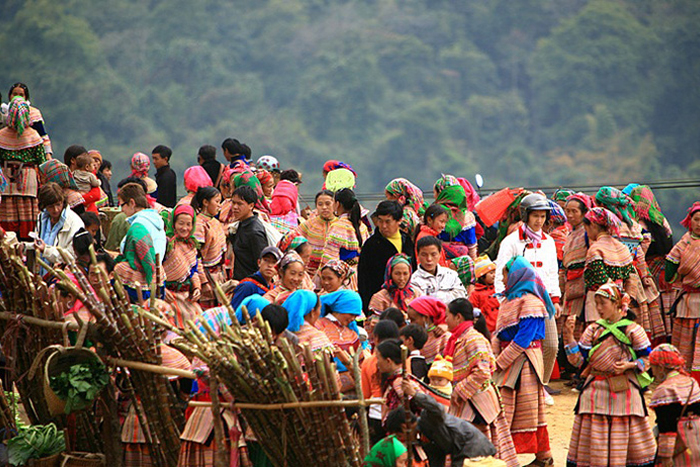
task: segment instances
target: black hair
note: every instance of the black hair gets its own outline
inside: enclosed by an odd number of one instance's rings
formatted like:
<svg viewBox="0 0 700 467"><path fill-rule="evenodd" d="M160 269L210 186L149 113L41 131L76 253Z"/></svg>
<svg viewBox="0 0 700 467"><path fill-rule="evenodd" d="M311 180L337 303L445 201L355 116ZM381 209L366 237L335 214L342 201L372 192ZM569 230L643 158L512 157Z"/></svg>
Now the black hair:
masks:
<svg viewBox="0 0 700 467"><path fill-rule="evenodd" d="M484 275L483 275L476 279L476 283L484 285L487 285L485 281L486 275L485 273Z"/></svg>
<svg viewBox="0 0 700 467"><path fill-rule="evenodd" d="M268 322L273 333L278 335L283 333L289 324L288 312L283 306L275 304L271 304L264 307L260 312L263 319Z"/></svg>
<svg viewBox="0 0 700 467"><path fill-rule="evenodd" d="M353 191L347 187L335 193L334 199L339 202L342 207L349 212L350 220L354 228L357 240L360 247L362 246L363 242L360 228L361 222L361 212L360 205Z"/></svg>
<svg viewBox="0 0 700 467"><path fill-rule="evenodd" d="M113 273L116 263L113 257L109 253L105 252L99 252L96 256L96 263L104 263L107 273Z"/></svg>
<svg viewBox="0 0 700 467"><path fill-rule="evenodd" d="M215 160L216 156L216 148L211 145L204 145L199 148L198 155L205 161Z"/></svg>
<svg viewBox="0 0 700 467"><path fill-rule="evenodd" d="M26 101L30 101L30 97L29 90L26 84L19 82L17 82L10 87L8 94L8 100L11 100L11 96L12 92L15 88L19 87L23 89L25 94L25 99Z"/></svg>
<svg viewBox="0 0 700 467"><path fill-rule="evenodd" d="M89 254L89 247L94 244L94 240L90 232L85 229L81 227L76 233L73 238L73 248L75 253L77 257L81 257Z"/></svg>
<svg viewBox="0 0 700 467"><path fill-rule="evenodd" d="M168 147L164 145L158 145L153 149L151 153L153 154L157 153L158 154L162 157L169 161L171 156L172 156L172 150Z"/></svg>
<svg viewBox="0 0 700 467"><path fill-rule="evenodd" d="M289 181L293 183L301 183L301 179L298 172L296 170L292 169L287 169L283 171L282 171L280 175L280 180L285 180Z"/></svg>
<svg viewBox="0 0 700 467"><path fill-rule="evenodd" d="M112 164L109 160L103 159L98 171L100 173L107 169L112 169Z"/></svg>
<svg viewBox="0 0 700 467"><path fill-rule="evenodd" d="M486 320L482 312L475 320L473 306L469 300L465 298L458 298L449 303L448 310L452 315L459 315L463 317L465 321L474 321L474 328L486 337L490 341L491 336L486 324Z"/></svg>
<svg viewBox="0 0 700 467"><path fill-rule="evenodd" d="M674 246L673 240L673 236L668 234L664 226L650 221L645 223L647 230L651 233L652 241L647 251L646 255L650 257L657 256L665 257Z"/></svg>
<svg viewBox="0 0 700 467"><path fill-rule="evenodd" d="M419 253L421 249L430 246L436 246L438 249L438 251L442 251L442 244L441 240L436 237L432 236L426 236L416 241L416 252Z"/></svg>
<svg viewBox="0 0 700 467"><path fill-rule="evenodd" d="M388 339L399 339L399 327L394 321L385 319L378 321L373 329L372 334L376 339L378 343Z"/></svg>
<svg viewBox="0 0 700 467"><path fill-rule="evenodd" d="M86 148L80 145L71 145L65 150L64 155L64 163L70 168L72 160L76 157L82 154L86 154L88 152Z"/></svg>
<svg viewBox="0 0 700 467"><path fill-rule="evenodd" d="M331 198L332 199L336 198L335 197L334 193L331 190L323 189L316 194L315 198L315 202L318 202L318 198L321 196L327 196Z"/></svg>
<svg viewBox="0 0 700 467"><path fill-rule="evenodd" d="M203 186L198 188L190 204L196 212L200 212L202 210L204 201L213 199L216 195L221 194L217 188L209 186Z"/></svg>
<svg viewBox="0 0 700 467"><path fill-rule="evenodd" d="M98 216L96 213L89 211L86 212L80 215L81 220L82 220L85 227L92 225L99 225L101 224Z"/></svg>
<svg viewBox="0 0 700 467"><path fill-rule="evenodd" d="M390 215L393 219L397 221L401 220L403 213L403 209L400 203L396 201L392 200L385 200L380 202L377 206L373 216L379 216Z"/></svg>
<svg viewBox="0 0 700 467"><path fill-rule="evenodd" d="M240 141L234 138L227 138L223 141L221 146L222 150L226 150L230 155L244 154L244 150L243 145Z"/></svg>
<svg viewBox="0 0 700 467"><path fill-rule="evenodd" d="M147 185L145 181L139 177L129 176L119 182L117 188L121 188L125 185L131 183L135 183L139 185L143 188L144 193L148 192L147 191Z"/></svg>
<svg viewBox="0 0 700 467"><path fill-rule="evenodd" d="M397 324L399 329L406 325L406 321L403 312L397 308L393 307L389 307L382 312L380 316L380 321L384 320L388 320L392 321Z"/></svg>
<svg viewBox="0 0 700 467"><path fill-rule="evenodd" d="M240 186L233 192L231 196L236 196L244 201L249 204L255 204L258 200L258 196L252 188L248 186Z"/></svg>
<svg viewBox="0 0 700 467"><path fill-rule="evenodd" d="M377 351L383 358L388 359L397 364L403 364L402 359L401 344L400 340L396 339L387 339L378 344L376 348Z"/></svg>
<svg viewBox="0 0 700 467"><path fill-rule="evenodd" d="M413 340L414 347L418 350L424 349L423 348L428 339L428 334L425 328L414 323L411 323L400 330L400 335L406 338L411 337Z"/></svg>
<svg viewBox="0 0 700 467"><path fill-rule="evenodd" d="M403 426L406 422L406 412L404 406L399 406L389 412L383 424L383 427L387 434L395 434L403 432L404 429ZM410 411L409 413L411 423L414 423L417 419L416 415Z"/></svg>
<svg viewBox="0 0 700 467"><path fill-rule="evenodd" d="M443 206L444 205L433 203L426 209L423 217L424 223L428 224L428 220L432 220L441 215L448 215L449 213L448 209Z"/></svg>
<svg viewBox="0 0 700 467"><path fill-rule="evenodd" d="M241 154L242 154L247 158L245 159L250 160L252 156L252 149L246 144L242 143L241 146Z"/></svg>

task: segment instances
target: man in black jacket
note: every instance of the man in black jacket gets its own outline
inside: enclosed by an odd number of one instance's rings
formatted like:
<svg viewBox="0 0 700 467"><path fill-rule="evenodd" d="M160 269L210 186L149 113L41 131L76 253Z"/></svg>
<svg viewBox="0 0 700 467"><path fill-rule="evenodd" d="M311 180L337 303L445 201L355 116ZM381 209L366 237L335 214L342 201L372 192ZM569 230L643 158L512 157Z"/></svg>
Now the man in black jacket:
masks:
<svg viewBox="0 0 700 467"><path fill-rule="evenodd" d="M268 246L268 242L265 227L253 211L254 206L257 200L257 196L254 190L247 186L241 186L234 191L232 197L232 213L235 220L239 221L237 229L230 240L233 246L234 258L233 278L240 281L258 271L258 260L263 249Z"/></svg>
<svg viewBox="0 0 700 467"><path fill-rule="evenodd" d="M380 290L383 283L386 266L389 259L397 253L402 252L412 258L414 246L411 237L400 230L399 226L403 213L402 207L398 202L386 200L379 203L372 218L376 228L374 233L362 246L358 267L358 291L361 296L365 315L370 317L371 313L368 307L371 297Z"/></svg>
<svg viewBox="0 0 700 467"><path fill-rule="evenodd" d="M156 172L155 180L157 185L157 189L156 198L157 202L167 207L172 208L176 205L177 199L177 179L176 174L169 165L169 160L172 154L172 150L168 147L163 145L159 145L154 148L152 152L152 157Z"/></svg>

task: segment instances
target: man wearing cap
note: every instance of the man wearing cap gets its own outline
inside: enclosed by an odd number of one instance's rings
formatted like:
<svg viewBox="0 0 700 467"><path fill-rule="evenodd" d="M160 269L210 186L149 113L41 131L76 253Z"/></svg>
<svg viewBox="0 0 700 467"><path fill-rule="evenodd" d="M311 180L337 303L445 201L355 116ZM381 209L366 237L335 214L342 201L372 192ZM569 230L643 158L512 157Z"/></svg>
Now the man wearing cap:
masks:
<svg viewBox="0 0 700 467"><path fill-rule="evenodd" d="M381 289L388 260L398 253L404 253L411 258L413 254L413 242L409 235L399 229L400 222L403 215L403 208L398 202L386 200L379 203L375 212L372 217L376 227L374 234L368 238L362 246L358 267L358 291L362 299L364 312L368 317L371 313L368 306L373 295Z"/></svg>
<svg viewBox="0 0 700 467"><path fill-rule="evenodd" d="M257 263L259 268L256 272L240 281L238 285L234 290L231 304L234 310L237 309L244 299L254 294L265 295L272 287L272 282L276 275L276 267L283 254L276 246L268 246L263 249Z"/></svg>

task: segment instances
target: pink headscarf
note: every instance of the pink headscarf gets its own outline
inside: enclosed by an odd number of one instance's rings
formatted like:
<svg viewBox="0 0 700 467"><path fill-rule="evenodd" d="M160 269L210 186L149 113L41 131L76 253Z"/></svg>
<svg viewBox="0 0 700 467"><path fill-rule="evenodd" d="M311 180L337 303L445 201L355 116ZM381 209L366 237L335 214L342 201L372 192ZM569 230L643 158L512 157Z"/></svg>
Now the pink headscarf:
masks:
<svg viewBox="0 0 700 467"><path fill-rule="evenodd" d="M189 167L184 173L184 179L185 187L188 192L196 193L197 189L201 187L213 186L212 181L205 169L200 165Z"/></svg>
<svg viewBox="0 0 700 467"><path fill-rule="evenodd" d="M580 202L588 209L593 208L593 201L592 197L583 193L579 192L568 196L566 199L567 203L569 201L576 200Z"/></svg>
<svg viewBox="0 0 700 467"><path fill-rule="evenodd" d="M136 152L132 157L131 162L131 168L132 170L131 175L136 177L143 178L148 176L148 172L150 168L150 158L145 154L140 152Z"/></svg>
<svg viewBox="0 0 700 467"><path fill-rule="evenodd" d="M467 180L463 178L457 178L458 182L462 186L464 190L466 195L467 207L469 211L473 211L476 205L481 199L471 183Z"/></svg>
<svg viewBox="0 0 700 467"><path fill-rule="evenodd" d="M693 216L695 213L700 211L700 202L696 201L688 210L688 213L686 217L681 221L681 225L685 227L689 230L691 229L691 220Z"/></svg>
<svg viewBox="0 0 700 467"><path fill-rule="evenodd" d="M428 296L422 296L411 301L409 307L413 309L420 314L432 318L433 323L436 325L444 324L445 320L447 307L443 302L436 298Z"/></svg>
<svg viewBox="0 0 700 467"><path fill-rule="evenodd" d="M296 208L298 196L298 189L295 184L287 180L281 180L275 188L272 195L272 199L270 205L271 214L276 216L285 215Z"/></svg>

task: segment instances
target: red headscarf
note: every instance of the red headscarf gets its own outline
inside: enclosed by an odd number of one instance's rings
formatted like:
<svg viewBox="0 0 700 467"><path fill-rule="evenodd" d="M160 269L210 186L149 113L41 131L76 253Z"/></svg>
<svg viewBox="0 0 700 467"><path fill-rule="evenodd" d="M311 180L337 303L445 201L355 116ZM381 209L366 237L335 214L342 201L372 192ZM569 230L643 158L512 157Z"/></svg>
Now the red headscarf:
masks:
<svg viewBox="0 0 700 467"><path fill-rule="evenodd" d="M670 344L660 344L650 353L649 360L651 365L656 365L671 370L676 370L687 375L687 372L684 370L685 366L685 360L676 347Z"/></svg>
<svg viewBox="0 0 700 467"><path fill-rule="evenodd" d="M566 202L574 200L581 202L587 209L591 209L593 206L593 202L592 197L584 193L579 192L568 196L566 199Z"/></svg>
<svg viewBox="0 0 700 467"><path fill-rule="evenodd" d="M431 318L435 325L439 325L445 323L446 310L446 306L443 302L436 298L428 296L422 296L415 299L410 303L409 307L413 309L420 314Z"/></svg>
<svg viewBox="0 0 700 467"><path fill-rule="evenodd" d="M272 180L272 176L269 171L263 170L259 170L256 172L256 176L260 182L260 183L264 185L266 183Z"/></svg>
<svg viewBox="0 0 700 467"><path fill-rule="evenodd" d="M685 227L689 230L691 229L691 219L695 213L700 211L700 202L696 201L688 210L688 213L686 217L681 221L681 225Z"/></svg>

